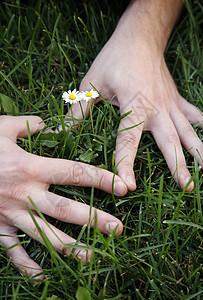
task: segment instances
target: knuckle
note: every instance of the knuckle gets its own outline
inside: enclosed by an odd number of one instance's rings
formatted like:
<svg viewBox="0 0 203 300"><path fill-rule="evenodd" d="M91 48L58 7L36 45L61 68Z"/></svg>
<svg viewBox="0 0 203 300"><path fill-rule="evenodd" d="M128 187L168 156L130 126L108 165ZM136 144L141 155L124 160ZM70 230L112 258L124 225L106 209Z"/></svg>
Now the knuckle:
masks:
<svg viewBox="0 0 203 300"><path fill-rule="evenodd" d="M167 148L172 150L176 151L177 147L181 146L180 145L180 141L176 135L177 134L170 133L172 134L168 134L167 139L166 141L165 139L160 143L159 147L161 151Z"/></svg>
<svg viewBox="0 0 203 300"><path fill-rule="evenodd" d="M67 207L69 208L60 205L56 205L54 208L54 216L58 219L64 221L67 219L67 215L70 215L71 214L70 209L70 207Z"/></svg>
<svg viewBox="0 0 203 300"><path fill-rule="evenodd" d="M175 134L171 134L168 136L167 143L167 144L174 147L174 149L175 149L180 146L180 141L177 135Z"/></svg>
<svg viewBox="0 0 203 300"><path fill-rule="evenodd" d="M134 149L137 148L137 142L138 142L136 138L133 134L131 134L128 132L122 132L120 135L119 142L122 142L125 147L130 149ZM119 138L119 135L118 136Z"/></svg>
<svg viewBox="0 0 203 300"><path fill-rule="evenodd" d="M71 181L73 185L78 185L82 183L84 179L84 171L82 166L78 163L76 164L75 164L71 167L70 171L70 175Z"/></svg>
<svg viewBox="0 0 203 300"><path fill-rule="evenodd" d="M39 124L37 123L43 122L42 118L38 116L31 116L32 119L34 123Z"/></svg>
<svg viewBox="0 0 203 300"><path fill-rule="evenodd" d="M30 230L34 237L36 236L40 238L41 238L41 236L37 228L36 226L35 228L34 224ZM43 227L45 226L41 225L40 226L41 230L44 231L44 228Z"/></svg>
<svg viewBox="0 0 203 300"><path fill-rule="evenodd" d="M94 208L93 207L91 214L90 227L93 228L95 224L95 222L97 215L96 217L97 213L97 210Z"/></svg>
<svg viewBox="0 0 203 300"><path fill-rule="evenodd" d="M1 185L0 190L0 198L7 200L11 199L14 200L21 200L25 198L25 193L22 187L18 185L10 184L6 184L6 188L5 186L2 187Z"/></svg>
<svg viewBox="0 0 203 300"><path fill-rule="evenodd" d="M27 178L25 179L34 178L38 178L40 175L40 169L38 163L35 161L33 156L28 153L26 153L26 156L16 164L16 174L20 174L21 178ZM42 166L42 160L41 162L41 168Z"/></svg>
<svg viewBox="0 0 203 300"><path fill-rule="evenodd" d="M121 165L117 167L124 168L127 170L132 169L134 166L134 161L132 160L127 156L123 158L120 164Z"/></svg>
<svg viewBox="0 0 203 300"><path fill-rule="evenodd" d="M2 168L0 176L0 198L6 200L10 199L15 200L20 200L25 199L26 192L25 183L25 179L27 179L27 177L22 169L24 166L18 162L13 161L11 160L12 161L7 161L6 166L4 163L0 162L2 166Z"/></svg>
<svg viewBox="0 0 203 300"><path fill-rule="evenodd" d="M179 175L180 176L182 176L182 170L183 171L187 170L187 167L185 162L183 161L179 162L178 161L177 165L179 172L181 172Z"/></svg>
<svg viewBox="0 0 203 300"><path fill-rule="evenodd" d="M4 197L5 201L3 201L1 200L0 210L1 222L3 221L2 217L6 218L8 222L9 212L9 210L7 206L7 202L5 198ZM1 197L1 192L0 194L0 199Z"/></svg>
<svg viewBox="0 0 203 300"><path fill-rule="evenodd" d="M25 174L26 175L29 171L29 164L27 164L23 161L25 160L20 160L18 163L14 164L15 170L13 171L17 174L20 174L21 176Z"/></svg>
<svg viewBox="0 0 203 300"><path fill-rule="evenodd" d="M106 185L106 178L105 173L102 169L101 171L99 170L100 171L98 175L98 180L97 185L98 183L98 188L105 187Z"/></svg>
<svg viewBox="0 0 203 300"><path fill-rule="evenodd" d="M184 127L184 134L185 136L189 136L196 135L195 131L194 130L190 124L188 123L186 123Z"/></svg>
<svg viewBox="0 0 203 300"><path fill-rule="evenodd" d="M30 167L29 164L27 164L19 162L20 163L16 165L15 170L15 174L19 174L21 176L22 180L23 181L26 177L27 179L30 178L31 172L32 172Z"/></svg>

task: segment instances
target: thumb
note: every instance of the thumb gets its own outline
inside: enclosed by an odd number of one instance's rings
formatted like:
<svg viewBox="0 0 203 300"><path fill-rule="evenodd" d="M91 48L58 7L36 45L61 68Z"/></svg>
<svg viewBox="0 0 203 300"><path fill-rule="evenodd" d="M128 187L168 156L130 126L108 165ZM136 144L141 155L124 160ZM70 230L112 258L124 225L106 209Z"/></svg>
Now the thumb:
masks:
<svg viewBox="0 0 203 300"><path fill-rule="evenodd" d="M77 126L82 122L89 116L90 108L92 105L92 101L90 100L91 102L88 103L84 101L81 101L75 104L72 104L68 112L64 121L66 130L68 130L69 126L79 127ZM63 127L62 125L59 125L56 131L56 132L60 131L58 132L62 131Z"/></svg>
<svg viewBox="0 0 203 300"><path fill-rule="evenodd" d="M41 118L37 116L1 116L0 119L0 135L8 137L14 141L16 141L18 137L24 138L28 137L28 133L27 122L28 122L31 136L32 135L40 130L44 128L45 124Z"/></svg>
<svg viewBox="0 0 203 300"><path fill-rule="evenodd" d="M91 99L84 101L86 100L82 100L76 103L77 104L72 104L67 114L67 117L65 122L65 126L67 127L70 125L74 126L78 126L80 122L82 122L89 116L91 107L92 107L93 103L96 104L100 101L101 101L101 98L100 97L94 98L96 97L89 98ZM89 91L93 90L93 86L88 82L84 79L83 79L80 85L80 91L86 92L84 91ZM60 125L58 128L59 132L60 131L62 130L62 126Z"/></svg>

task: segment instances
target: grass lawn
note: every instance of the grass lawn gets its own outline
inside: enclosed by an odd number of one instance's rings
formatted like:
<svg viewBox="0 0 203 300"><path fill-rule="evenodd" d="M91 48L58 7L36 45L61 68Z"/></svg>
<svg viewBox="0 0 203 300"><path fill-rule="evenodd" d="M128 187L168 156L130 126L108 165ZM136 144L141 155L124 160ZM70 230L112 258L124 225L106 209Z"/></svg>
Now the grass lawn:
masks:
<svg viewBox="0 0 203 300"><path fill-rule="evenodd" d="M45 239L42 245L20 232L26 251L44 270L45 280L35 284L28 278L22 277L6 256L3 248L0 244L0 299L141 299L178 299L183 300L195 299L200 300L203 295L203 214L202 206L203 192L203 176L194 159L185 151L186 160L195 183L195 190L189 193L180 190L173 180L163 157L151 135L146 131L142 137L134 167L137 184L137 190L121 198L90 188L62 186L52 186L51 190L56 193L94 206L115 215L124 223L124 233L119 237L102 235L98 230L64 223L46 216L47 220L71 236L89 245L93 252L93 259L84 266L81 261L59 255ZM61 99L62 91L69 89L78 88L81 80L89 68L96 55L111 35L121 14L125 8L125 1L118 0L108 1L80 1L4 0L0 4L0 93L9 97L9 99L1 95L0 106L0 114L27 115L37 115L43 118L48 126L55 127L61 122L68 109ZM101 165L109 170L114 171L113 162L116 134L120 118L119 110L108 104L99 104L80 128L74 129L69 133L63 132L59 135L45 137L41 132L29 139L19 139L19 146L38 155L76 160L96 165ZM186 7L172 34L165 54L167 63L182 96L203 110L202 89L203 59L201 33L200 28L203 22L203 9L201 0L186 2ZM203 138L202 132L196 128L199 138Z"/></svg>

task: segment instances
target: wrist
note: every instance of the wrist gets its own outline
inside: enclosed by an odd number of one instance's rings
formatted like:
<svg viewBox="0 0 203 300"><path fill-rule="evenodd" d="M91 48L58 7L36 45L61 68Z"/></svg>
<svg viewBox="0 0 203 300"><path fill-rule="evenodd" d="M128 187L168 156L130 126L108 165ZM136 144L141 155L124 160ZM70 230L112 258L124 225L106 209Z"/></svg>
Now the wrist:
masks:
<svg viewBox="0 0 203 300"><path fill-rule="evenodd" d="M183 2L183 0L170 0L166 1L158 0L157 1L151 0L132 0L126 10L123 14L118 24L114 33L117 38L122 39L124 43L138 44L139 41L141 47L143 45L159 55L163 54L165 50L170 34L177 19L179 15Z"/></svg>

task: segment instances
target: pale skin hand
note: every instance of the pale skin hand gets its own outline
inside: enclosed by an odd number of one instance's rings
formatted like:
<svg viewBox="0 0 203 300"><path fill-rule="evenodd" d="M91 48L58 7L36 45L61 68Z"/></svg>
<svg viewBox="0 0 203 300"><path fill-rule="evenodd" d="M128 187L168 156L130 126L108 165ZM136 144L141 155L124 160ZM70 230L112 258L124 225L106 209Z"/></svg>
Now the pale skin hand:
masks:
<svg viewBox="0 0 203 300"><path fill-rule="evenodd" d="M136 186L133 169L133 165L143 130L150 131L154 137L165 158L172 175L181 188L185 187L191 176L186 164L181 144L187 149L192 156L196 156L199 165L203 167L203 144L191 125L201 121L199 127L203 130L203 115L197 108L181 97L169 72L164 59L164 52L168 38L181 9L183 1L179 0L158 1L148 0L131 1L129 6L121 18L113 35L96 58L87 74L81 83L80 90L89 90L93 87L88 83L92 83L106 100L116 95L117 97L112 103L119 106L121 114L132 111L129 115L121 120L118 132L124 129L140 123L140 125L127 131L119 132L116 143L116 158L115 162L118 166L118 174L124 181L130 190L134 190ZM81 109L78 103L72 106L73 117L82 119ZM82 102L83 110L89 113L89 106ZM193 187L193 182L186 188L189 192ZM71 116L71 110L67 113Z"/></svg>
<svg viewBox="0 0 203 300"><path fill-rule="evenodd" d="M48 191L51 184L74 185L86 186L98 188L110 193L112 192L112 186L113 174L105 170L81 163L59 159L54 159L37 156L26 152L16 144L16 139L22 137L27 138L27 130L26 121L28 119L31 135L43 128L45 125L39 117L29 116L17 117L1 116L0 119L0 224L0 234L9 236L0 236L0 242L6 249L20 242L17 236L18 230L18 225L24 227L23 231L35 239L35 236L31 234L26 229L40 237L40 235L33 222L26 208L26 202L31 209L38 223L49 239L57 251L69 255L72 247L65 247L64 244L76 243L74 239L50 224L50 226L56 235L56 237L46 224L37 214L27 197L29 195L41 212L45 214L68 223L81 225L88 224L90 208L89 206L52 193ZM30 276L38 274L42 271L41 267L30 258L22 246L18 245L7 251L7 256L12 258L12 262L19 270L23 274L27 273ZM93 209L92 212L91 227L94 227L95 214L97 214L97 227L103 232L108 234L112 230L117 227L116 232L118 234L122 233L123 225L119 220L109 214L99 210ZM115 176L115 194L120 195L124 195L127 191L126 186L118 176ZM91 258L91 251L86 251L79 248L74 250L74 254L79 257L85 262ZM43 275L38 275L38 278L43 279Z"/></svg>

